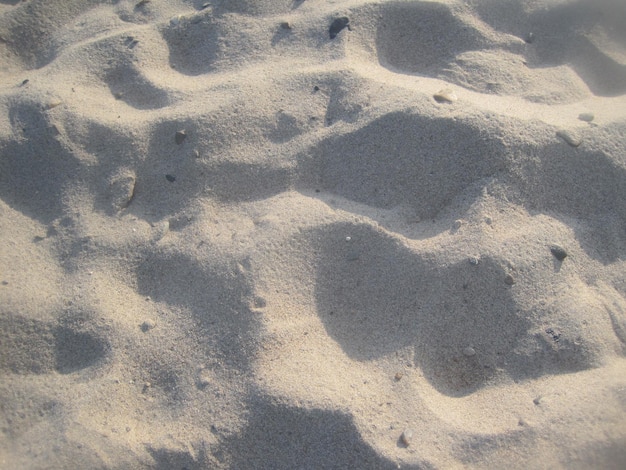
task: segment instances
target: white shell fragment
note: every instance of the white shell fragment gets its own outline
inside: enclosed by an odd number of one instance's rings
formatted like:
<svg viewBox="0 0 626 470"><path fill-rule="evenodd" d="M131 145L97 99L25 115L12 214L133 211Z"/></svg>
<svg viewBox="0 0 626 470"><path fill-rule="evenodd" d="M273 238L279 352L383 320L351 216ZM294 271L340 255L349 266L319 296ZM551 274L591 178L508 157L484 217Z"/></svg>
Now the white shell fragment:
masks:
<svg viewBox="0 0 626 470"><path fill-rule="evenodd" d="M561 129L556 132L556 135L561 138L569 145L573 147L577 147L581 145L582 142L582 138L575 134L570 131Z"/></svg>
<svg viewBox="0 0 626 470"><path fill-rule="evenodd" d="M439 91L432 96L437 102L442 103L452 103L458 100L458 98L454 91L448 88L446 88Z"/></svg>

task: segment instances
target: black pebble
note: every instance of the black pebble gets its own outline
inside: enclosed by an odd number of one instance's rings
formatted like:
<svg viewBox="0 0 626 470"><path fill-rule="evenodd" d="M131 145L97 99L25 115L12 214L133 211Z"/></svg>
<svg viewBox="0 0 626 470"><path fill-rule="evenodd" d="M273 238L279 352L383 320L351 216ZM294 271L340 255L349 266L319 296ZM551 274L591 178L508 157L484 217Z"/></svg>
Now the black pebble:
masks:
<svg viewBox="0 0 626 470"><path fill-rule="evenodd" d="M330 26L329 31L330 39L334 39L338 34L342 30L347 27L349 28L349 19L346 17L341 17L334 20Z"/></svg>
<svg viewBox="0 0 626 470"><path fill-rule="evenodd" d="M183 130L179 131L177 131L175 135L175 143L179 145L183 143L187 136L185 131Z"/></svg>
<svg viewBox="0 0 626 470"><path fill-rule="evenodd" d="M176 177L172 175L168 174L166 176L165 174L165 178L170 182L174 182L176 179Z"/></svg>
<svg viewBox="0 0 626 470"><path fill-rule="evenodd" d="M561 247L557 245L550 246L550 250L553 255L557 260L562 261L567 257L567 252Z"/></svg>

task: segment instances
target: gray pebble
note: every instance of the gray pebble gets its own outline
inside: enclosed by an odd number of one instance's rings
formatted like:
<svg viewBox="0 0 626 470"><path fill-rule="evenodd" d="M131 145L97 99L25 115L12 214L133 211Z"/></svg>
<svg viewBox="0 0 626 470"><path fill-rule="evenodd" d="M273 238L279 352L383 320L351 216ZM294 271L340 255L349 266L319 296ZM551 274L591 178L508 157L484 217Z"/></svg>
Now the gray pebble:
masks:
<svg viewBox="0 0 626 470"><path fill-rule="evenodd" d="M432 96L438 103L452 103L458 100L458 98L454 91L450 89L446 88L439 91Z"/></svg>
<svg viewBox="0 0 626 470"><path fill-rule="evenodd" d="M146 332L152 329L156 326L156 323L154 321L150 320L145 320L140 326L142 332Z"/></svg>
<svg viewBox="0 0 626 470"><path fill-rule="evenodd" d="M187 136L185 130L179 130L181 131L177 131L175 135L175 143L179 145L183 143Z"/></svg>
<svg viewBox="0 0 626 470"><path fill-rule="evenodd" d="M467 347L463 350L463 354L467 357L472 357L476 355L476 352L474 348L472 347Z"/></svg>
<svg viewBox="0 0 626 470"><path fill-rule="evenodd" d="M593 113L585 112L587 113L583 113L579 114L578 119L582 121L588 122L592 122L593 121L595 117Z"/></svg>
<svg viewBox="0 0 626 470"><path fill-rule="evenodd" d="M557 260L562 261L567 257L567 252L561 246L557 245L551 245L550 250L553 255Z"/></svg>
<svg viewBox="0 0 626 470"><path fill-rule="evenodd" d="M573 147L577 147L581 145L582 141L582 138L569 131L565 130L558 130L556 133L557 136L561 138L569 145Z"/></svg>
<svg viewBox="0 0 626 470"><path fill-rule="evenodd" d="M405 429L401 435L400 438L400 442L401 440L402 444L408 447L411 444L413 437L414 434L412 429Z"/></svg>
<svg viewBox="0 0 626 470"><path fill-rule="evenodd" d="M510 285L511 285L515 284L515 280L513 276L511 274L507 274L504 280L505 284Z"/></svg>

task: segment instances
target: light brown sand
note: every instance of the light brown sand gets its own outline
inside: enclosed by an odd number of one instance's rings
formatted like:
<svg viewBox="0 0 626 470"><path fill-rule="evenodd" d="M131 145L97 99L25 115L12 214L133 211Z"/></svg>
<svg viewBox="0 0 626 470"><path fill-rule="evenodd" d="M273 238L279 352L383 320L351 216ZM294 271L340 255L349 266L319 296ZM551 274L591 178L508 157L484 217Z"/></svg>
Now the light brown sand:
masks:
<svg viewBox="0 0 626 470"><path fill-rule="evenodd" d="M179 469L624 468L626 455L626 3L620 0L472 0L466 1L198 0L4 0L0 6L0 465L6 469L138 468ZM328 27L342 16L350 23L331 40ZM447 89L458 99L439 103L432 95ZM556 244L568 255L561 262L550 250Z"/></svg>

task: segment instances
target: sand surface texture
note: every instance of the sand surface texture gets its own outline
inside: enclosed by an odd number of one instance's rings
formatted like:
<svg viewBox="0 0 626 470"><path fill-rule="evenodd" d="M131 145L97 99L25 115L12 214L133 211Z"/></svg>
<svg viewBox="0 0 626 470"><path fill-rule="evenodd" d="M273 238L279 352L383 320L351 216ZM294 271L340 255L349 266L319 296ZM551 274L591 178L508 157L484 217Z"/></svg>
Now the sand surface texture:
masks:
<svg viewBox="0 0 626 470"><path fill-rule="evenodd" d="M2 0L0 14L0 467L10 469L342 469L625 468L626 448L626 2L619 0L343 1L321 0Z"/></svg>

